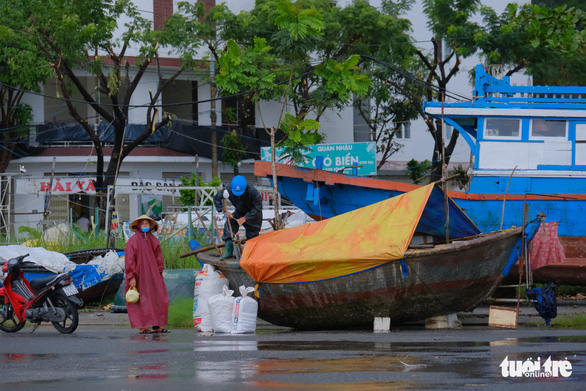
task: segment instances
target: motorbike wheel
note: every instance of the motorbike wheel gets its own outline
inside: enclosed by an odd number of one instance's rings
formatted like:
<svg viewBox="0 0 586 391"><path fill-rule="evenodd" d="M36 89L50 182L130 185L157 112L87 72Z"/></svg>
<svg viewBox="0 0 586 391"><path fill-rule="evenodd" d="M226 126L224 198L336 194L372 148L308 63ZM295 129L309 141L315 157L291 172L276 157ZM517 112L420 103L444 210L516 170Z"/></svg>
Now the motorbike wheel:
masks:
<svg viewBox="0 0 586 391"><path fill-rule="evenodd" d="M7 332L16 332L22 329L26 323L25 319L19 322L15 314L11 303L4 303L4 298L0 296L0 330Z"/></svg>
<svg viewBox="0 0 586 391"><path fill-rule="evenodd" d="M60 333L67 334L73 333L77 328L79 320L78 310L76 305L69 300L67 298L62 292L58 292L52 299L53 305L64 309L66 313L66 319L61 322L52 322L53 325Z"/></svg>

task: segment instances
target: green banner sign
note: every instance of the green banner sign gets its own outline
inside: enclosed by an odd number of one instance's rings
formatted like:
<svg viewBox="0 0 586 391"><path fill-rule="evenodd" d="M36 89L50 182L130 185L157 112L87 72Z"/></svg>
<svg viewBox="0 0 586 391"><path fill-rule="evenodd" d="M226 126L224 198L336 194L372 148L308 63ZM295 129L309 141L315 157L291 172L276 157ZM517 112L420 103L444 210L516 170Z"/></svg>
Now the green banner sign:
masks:
<svg viewBox="0 0 586 391"><path fill-rule="evenodd" d="M359 175L376 175L376 144L373 142L362 142L360 143L334 144L320 144L309 146L310 150L303 154L308 158L306 164L298 164L298 166L310 168L316 168L316 164L323 158L323 170L335 172L343 172L347 174L356 173ZM261 160L266 161L271 161L271 147L263 147L261 150ZM289 162L286 157L281 157L282 152L282 148L277 148L276 153L278 162L286 164Z"/></svg>

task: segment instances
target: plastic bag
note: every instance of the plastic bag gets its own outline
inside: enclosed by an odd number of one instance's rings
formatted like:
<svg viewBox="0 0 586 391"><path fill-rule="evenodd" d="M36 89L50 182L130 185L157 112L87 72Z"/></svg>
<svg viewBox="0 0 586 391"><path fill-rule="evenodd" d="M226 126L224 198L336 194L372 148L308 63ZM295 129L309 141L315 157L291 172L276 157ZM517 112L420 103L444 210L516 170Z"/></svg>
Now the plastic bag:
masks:
<svg viewBox="0 0 586 391"><path fill-rule="evenodd" d="M214 331L217 333L231 333L233 323L232 314L235 297L232 296L234 291L229 289L227 285L224 285L222 294L211 296L208 301L208 306Z"/></svg>
<svg viewBox="0 0 586 391"><path fill-rule="evenodd" d="M208 301L210 297L222 293L224 286L230 284L224 274L210 265L204 264L201 270L196 277L194 291L193 322L196 329L202 332L209 332L214 331L208 306Z"/></svg>
<svg viewBox="0 0 586 391"><path fill-rule="evenodd" d="M245 287L243 284L239 289L241 296L236 298L235 299L232 313L233 325L231 333L235 334L248 333L255 333L257 320L258 307L258 303L254 298L246 296L250 293L254 292L254 287Z"/></svg>

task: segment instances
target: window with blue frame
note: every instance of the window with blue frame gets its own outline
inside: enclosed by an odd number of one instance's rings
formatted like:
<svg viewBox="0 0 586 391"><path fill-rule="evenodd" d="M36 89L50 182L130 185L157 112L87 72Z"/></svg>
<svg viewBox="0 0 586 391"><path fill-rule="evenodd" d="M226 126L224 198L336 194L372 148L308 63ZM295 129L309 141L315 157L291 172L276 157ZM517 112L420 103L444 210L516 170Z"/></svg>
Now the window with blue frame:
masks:
<svg viewBox="0 0 586 391"><path fill-rule="evenodd" d="M517 118L485 118L484 134L484 138L491 139L521 139L521 120Z"/></svg>
<svg viewBox="0 0 586 391"><path fill-rule="evenodd" d="M546 138L567 138L567 121L563 120L550 120L538 119L536 118L531 120L531 127L530 132L531 138L539 138L537 139Z"/></svg>

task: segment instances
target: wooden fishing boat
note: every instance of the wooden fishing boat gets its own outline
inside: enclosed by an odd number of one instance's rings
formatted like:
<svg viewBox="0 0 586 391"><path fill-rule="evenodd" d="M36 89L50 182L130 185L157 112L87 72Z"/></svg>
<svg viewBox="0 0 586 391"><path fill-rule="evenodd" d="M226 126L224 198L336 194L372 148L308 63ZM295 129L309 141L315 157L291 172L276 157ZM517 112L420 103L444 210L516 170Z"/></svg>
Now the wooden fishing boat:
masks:
<svg viewBox="0 0 586 391"><path fill-rule="evenodd" d="M432 184L384 201L329 219L288 229L266 233L247 241L240 261L223 261L213 252L197 254L200 262L211 264L223 272L235 290L241 285L256 286L259 294L259 317L273 324L301 329L342 329L372 326L375 317L390 317L393 324L425 319L429 317L471 310L492 294L500 282L503 270L517 262L523 228L517 228L485 234L462 212L450 198L446 200L439 186ZM446 217L450 227L446 233Z"/></svg>
<svg viewBox="0 0 586 391"><path fill-rule="evenodd" d="M273 324L301 329L342 329L372 326L375 317L390 317L392 324L421 320L430 317L472 310L492 294L500 282L503 269L516 243L521 236L522 228L514 228L448 244L437 245L432 248L409 249L403 259L410 273L404 278L400 261L391 261L379 267L355 274L338 278L308 283L259 284L259 317ZM197 254L200 261L214 266L225 274L235 291L240 285L253 286L257 283L241 268L237 260L225 261L219 259L217 253L211 252Z"/></svg>

